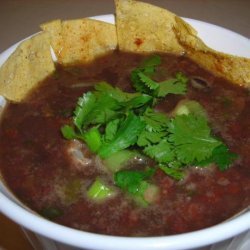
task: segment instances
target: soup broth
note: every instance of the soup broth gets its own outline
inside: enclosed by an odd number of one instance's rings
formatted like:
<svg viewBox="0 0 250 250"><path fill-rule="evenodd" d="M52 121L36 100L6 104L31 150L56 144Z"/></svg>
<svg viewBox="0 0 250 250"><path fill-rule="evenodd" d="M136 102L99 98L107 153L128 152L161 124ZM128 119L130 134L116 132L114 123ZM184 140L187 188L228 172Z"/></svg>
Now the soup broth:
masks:
<svg viewBox="0 0 250 250"><path fill-rule="evenodd" d="M244 208L250 205L250 96L249 90L235 85L204 70L184 56L175 56L167 54L160 54L162 62L155 74L154 79L158 81L163 81L177 72L182 72L189 78L186 95L169 95L156 105L155 109L170 116L178 103L182 100L194 100L200 103L206 111L213 135L220 138L238 156L228 170L220 171L213 163L208 167L189 166L184 170L185 176L180 180L174 180L158 168L152 178L152 183L158 187L159 191L151 204L147 206L140 205L125 192L115 187L116 194L103 201L93 201L87 195L87 191L96 178L100 178L110 186L114 186L113 179L113 173L106 168L103 160L90 151L84 143L78 140L67 140L62 136L61 127L72 122L72 115L78 99L82 94L92 90L94 85L99 82L105 81L128 92L133 92L130 77L131 71L139 65L147 57L144 55L117 52L100 58L90 65L80 65L64 68L58 65L56 73L46 79L21 103L8 103L2 115L0 126L0 170L8 186L19 199L39 214L60 224L81 230L103 234L125 236L149 236L170 235L193 231L211 226L226 220ZM154 166L154 161L143 156L132 158L124 169L140 169L146 166Z"/></svg>

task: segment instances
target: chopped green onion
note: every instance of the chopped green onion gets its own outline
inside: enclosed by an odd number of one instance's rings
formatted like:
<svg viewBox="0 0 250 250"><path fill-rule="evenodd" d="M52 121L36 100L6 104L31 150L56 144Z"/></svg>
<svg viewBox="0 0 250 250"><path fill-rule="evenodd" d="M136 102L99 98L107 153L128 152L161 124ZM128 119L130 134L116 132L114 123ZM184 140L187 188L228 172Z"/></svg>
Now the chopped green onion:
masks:
<svg viewBox="0 0 250 250"><path fill-rule="evenodd" d="M91 152L95 153L96 152L98 151L102 143L101 139L101 135L97 127L93 127L84 134L84 139Z"/></svg>
<svg viewBox="0 0 250 250"><path fill-rule="evenodd" d="M135 151L129 150L122 150L113 154L104 160L104 164L107 168L113 172L117 172L118 171L128 164L130 160L134 158L140 154Z"/></svg>
<svg viewBox="0 0 250 250"><path fill-rule="evenodd" d="M100 178L97 178L93 184L90 187L87 192L87 196L92 200L99 201L105 200L110 197L114 195L115 193L114 189L105 184Z"/></svg>

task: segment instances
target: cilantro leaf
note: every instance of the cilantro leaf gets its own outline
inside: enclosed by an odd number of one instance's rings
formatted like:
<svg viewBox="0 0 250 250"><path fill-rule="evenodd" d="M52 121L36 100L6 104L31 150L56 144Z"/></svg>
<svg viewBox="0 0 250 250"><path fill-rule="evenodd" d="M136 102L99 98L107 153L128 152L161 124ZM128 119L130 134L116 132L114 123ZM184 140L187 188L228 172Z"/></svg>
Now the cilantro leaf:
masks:
<svg viewBox="0 0 250 250"><path fill-rule="evenodd" d="M175 78L176 76L176 78L178 81L186 84L188 81L188 79L186 75L181 72L177 72Z"/></svg>
<svg viewBox="0 0 250 250"><path fill-rule="evenodd" d="M95 106L96 100L96 99L95 95L91 92L88 92L78 99L77 106L74 112L74 116L73 120L76 127L81 131L87 117L91 112Z"/></svg>
<svg viewBox="0 0 250 250"><path fill-rule="evenodd" d="M154 159L159 163L168 163L174 160L175 156L174 152L170 143L165 139L163 139L160 143L146 147L143 152L147 155L153 159Z"/></svg>
<svg viewBox="0 0 250 250"><path fill-rule="evenodd" d="M135 97L124 103L121 104L125 107L126 107L127 111L129 109L135 109L143 106L150 103L153 99L151 96L144 94L140 95L139 95Z"/></svg>
<svg viewBox="0 0 250 250"><path fill-rule="evenodd" d="M141 147L144 147L149 146L149 145L158 143L167 135L167 131L158 131L160 132L152 131L148 131L145 129L139 136L138 138L137 145Z"/></svg>
<svg viewBox="0 0 250 250"><path fill-rule="evenodd" d="M101 135L98 129L98 127L93 127L87 131L83 133L77 134L74 129L74 128L68 125L64 125L61 129L61 131L65 139L79 139L85 142L90 150L91 151L95 153L98 150L101 145L102 141L101 140Z"/></svg>
<svg viewBox="0 0 250 250"><path fill-rule="evenodd" d="M134 69L131 73L131 80L135 89L139 92L148 94L153 95L155 91L159 88L159 84L150 78L154 73L156 69L156 65L157 66L161 64L161 58L157 55L155 55L144 60L141 65L140 67Z"/></svg>
<svg viewBox="0 0 250 250"><path fill-rule="evenodd" d="M148 108L145 112L142 117L143 121L145 121L147 130L150 131L162 131L166 129L168 125L169 120L166 114L159 112L157 112L150 108Z"/></svg>
<svg viewBox="0 0 250 250"><path fill-rule="evenodd" d="M168 94L185 94L187 89L186 85L188 81L188 78L183 74L179 72L178 72L175 77L175 78L164 81L159 84L159 85L158 97L164 97Z"/></svg>
<svg viewBox="0 0 250 250"><path fill-rule="evenodd" d="M115 111L119 108L119 104L115 99L110 96L105 94L106 93L98 93L88 92L81 97L80 97L77 103L77 106L74 112L74 116L73 118L75 126L82 132L84 128L85 128L90 124L103 124L110 120L112 118L117 116L119 114Z"/></svg>
<svg viewBox="0 0 250 250"><path fill-rule="evenodd" d="M151 56L145 59L137 69L138 69L142 72L148 76L152 76L155 72L156 71L156 67L160 65L161 63L161 57L158 55L154 55L152 56Z"/></svg>
<svg viewBox="0 0 250 250"><path fill-rule="evenodd" d="M75 139L79 139L84 141L84 137L82 133L77 133L74 128L74 127L67 125L65 125L61 127L61 132L64 138L70 140Z"/></svg>
<svg viewBox="0 0 250 250"><path fill-rule="evenodd" d="M61 129L61 131L65 139L73 139L77 138L77 134L75 132L74 128L68 125L64 125Z"/></svg>
<svg viewBox="0 0 250 250"><path fill-rule="evenodd" d="M126 191L131 194L143 195L143 194L146 189L148 185L145 181L146 180L150 178L155 172L155 169L151 168L149 168L144 171L134 170L122 170L115 173L114 178L115 185L116 185L125 191Z"/></svg>
<svg viewBox="0 0 250 250"><path fill-rule="evenodd" d="M182 170L179 168L173 168L166 165L160 164L159 167L165 174L175 179L176 180L180 180L184 178L184 174Z"/></svg>
<svg viewBox="0 0 250 250"><path fill-rule="evenodd" d="M61 131L65 139L79 139L85 142L90 150L90 151L95 153L100 147L102 143L101 136L100 131L99 133L98 127L93 127L87 131L83 133L77 134L74 129L74 128L68 125L64 125L61 129Z"/></svg>
<svg viewBox="0 0 250 250"><path fill-rule="evenodd" d="M207 124L206 118L199 116L195 116L191 114L188 115L184 115L176 116L169 124L168 130L170 133L169 137L169 141L174 144L177 157L177 159L186 164L191 164L196 161L201 161L206 159L210 157L214 149L222 143L210 135L211 131Z"/></svg>
<svg viewBox="0 0 250 250"><path fill-rule="evenodd" d="M143 147L158 143L167 135L167 131L166 129L168 125L169 120L166 114L158 112L155 111L150 108L147 108L147 109L141 118L146 124L146 128L145 129L139 136L137 143L138 146L142 146Z"/></svg>
<svg viewBox="0 0 250 250"><path fill-rule="evenodd" d="M131 80L133 83L134 88L139 92L151 95L153 96L156 91L159 87L159 84L146 75L146 74L139 69L136 69L132 71L131 76Z"/></svg>
<svg viewBox="0 0 250 250"><path fill-rule="evenodd" d="M211 157L213 160L217 165L220 170L223 171L227 170L235 159L237 159L237 154L230 152L228 148L223 144L214 149Z"/></svg>
<svg viewBox="0 0 250 250"><path fill-rule="evenodd" d="M105 130L105 141L112 141L114 138L118 128L120 121L119 119L114 119L116 120L113 120L108 123L107 124Z"/></svg>
<svg viewBox="0 0 250 250"><path fill-rule="evenodd" d="M150 78L145 74L144 73L139 71L138 73L137 73L141 83L145 85L144 86L149 90L149 94L153 89L153 91L159 88L159 84Z"/></svg>
<svg viewBox="0 0 250 250"><path fill-rule="evenodd" d="M115 99L110 96L105 94L106 93L101 93L97 95L96 96L96 101L94 106L91 111L88 115L85 120L85 126L91 124L95 124L99 125L100 124L104 124L120 115L119 114L119 112L117 112L119 109L119 104Z"/></svg>
<svg viewBox="0 0 250 250"><path fill-rule="evenodd" d="M83 136L84 140L86 143L91 152L96 153L100 147L102 143L101 136L100 131L99 133L98 127L93 127L86 132L85 132Z"/></svg>
<svg viewBox="0 0 250 250"><path fill-rule="evenodd" d="M119 108L126 107L127 110L131 109L135 109L140 107L152 101L152 97L148 95L139 93L131 93L125 92L121 90L118 88L114 87L109 84L105 82L101 82L97 84L96 83L95 88L98 94L101 94L108 95L113 98L118 102L121 107Z"/></svg>
<svg viewBox="0 0 250 250"><path fill-rule="evenodd" d="M102 158L106 158L111 155L111 154L123 149L128 148L128 147L133 145L137 142L138 136L144 129L145 127L145 123L137 116L132 113L129 113L127 117L121 124L121 125L118 129L112 141L106 142L105 141L98 152L98 155Z"/></svg>
<svg viewBox="0 0 250 250"><path fill-rule="evenodd" d="M111 86L111 85L106 82L101 82L95 85L95 90L101 93L103 93L110 96L119 102L126 102L140 95L139 93L128 93L123 91L116 87Z"/></svg>
<svg viewBox="0 0 250 250"><path fill-rule="evenodd" d="M198 166L205 166L210 164L213 163L217 164L219 170L224 171L228 169L231 165L236 158L237 160L237 154L230 152L226 145L222 144L221 144L213 150L211 157L201 162L197 163Z"/></svg>

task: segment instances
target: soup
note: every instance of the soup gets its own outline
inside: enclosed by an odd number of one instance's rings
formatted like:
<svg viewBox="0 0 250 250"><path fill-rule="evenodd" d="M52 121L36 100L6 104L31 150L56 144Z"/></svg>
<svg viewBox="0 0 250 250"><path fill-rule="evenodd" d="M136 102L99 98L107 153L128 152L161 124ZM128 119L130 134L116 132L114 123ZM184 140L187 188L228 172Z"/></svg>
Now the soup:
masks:
<svg viewBox="0 0 250 250"><path fill-rule="evenodd" d="M249 90L235 85L204 70L184 56L177 57L169 54L159 54L157 58L161 58L161 63L155 68L152 76L142 69L144 65L150 66L150 56L118 52L114 53L100 58L92 64L64 68L58 65L56 73L44 80L22 103L8 103L1 118L0 131L0 169L6 183L13 192L22 202L41 215L60 224L81 230L103 234L126 236L149 236L179 234L208 227L224 221L249 205L250 177L249 165L250 161L250 112L247 108L250 104ZM76 113L75 107L83 93L92 93L97 83L109 84L127 92L127 96L134 93L131 81L131 73L136 70L155 82L162 83L181 72L183 78L187 77L186 90L168 94L158 100L155 93L150 95L146 90L139 102L126 102L126 113L131 105L137 105L133 112L135 116L141 112L145 113L148 95L152 97L149 102L154 103L154 109L166 123L176 124L174 118L188 116L190 107L195 106L194 111L206 120L212 129L210 141L217 142L218 137L229 149L220 151L220 155L226 155L225 151L230 151L231 155L222 161L209 162L193 160L193 164L172 165L173 161L166 168L161 157L157 158L141 147L146 141L134 143L122 149L126 153L119 157L119 151L107 144L111 151L109 156L104 146L99 155L93 152L98 150L87 146L92 144L85 138L70 138L66 139L62 129L66 125L72 125L72 114ZM147 185L142 194L138 195L138 187L131 191L118 183L118 173L131 173L130 171L143 174L143 184ZM102 124L91 128L98 129L99 133L107 135L108 128ZM155 139L147 138L152 146L156 145ZM160 143L166 136L161 129ZM118 130L114 125L109 130L114 133ZM119 119L105 112L105 115L114 117L108 122ZM94 119L99 116L98 109L94 113ZM227 166L221 171L216 165ZM148 128L144 127L140 131L140 135ZM157 118L152 128L158 124ZM110 100L105 99L104 106ZM120 124L120 128L127 129ZM165 147L164 152L169 150Z"/></svg>

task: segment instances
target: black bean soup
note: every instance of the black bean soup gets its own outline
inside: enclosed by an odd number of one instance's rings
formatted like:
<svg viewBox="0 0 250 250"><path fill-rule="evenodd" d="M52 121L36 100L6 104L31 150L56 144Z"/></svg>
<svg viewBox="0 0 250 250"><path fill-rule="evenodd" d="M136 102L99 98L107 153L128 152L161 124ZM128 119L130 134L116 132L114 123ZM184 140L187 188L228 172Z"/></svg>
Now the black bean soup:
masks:
<svg viewBox="0 0 250 250"><path fill-rule="evenodd" d="M214 166L203 168L191 166L185 170L185 178L179 181L174 180L160 170L156 171L152 181L158 185L160 191L158 199L152 204L146 207L139 206L122 191L104 202L93 202L86 197L86 191L97 176L101 176L111 185L110 173L104 167L100 159L90 152L84 144L76 140L66 140L59 131L64 124L70 123L77 100L83 93L93 89L94 84L101 81L105 81L126 91L132 91L130 80L130 71L146 58L142 55L117 52L98 59L92 65L78 66L65 68L58 66L56 73L45 80L22 103L9 103L2 114L0 126L0 169L8 186L18 198L36 212L60 224L85 231L111 235L128 236L149 236L170 235L193 231L214 225L227 219L250 204L250 94L249 90L239 87L204 70L184 56L178 57L166 54L160 54L162 62L155 75L155 79L160 81L180 70L189 78L186 96L178 95L170 95L157 105L156 109L167 114L171 112L181 99L189 99L198 101L205 109L214 135L220 137L238 157L231 168L225 171L220 171ZM78 151L84 152L84 159L78 159L76 154L71 154ZM137 165L136 161L130 163Z"/></svg>

